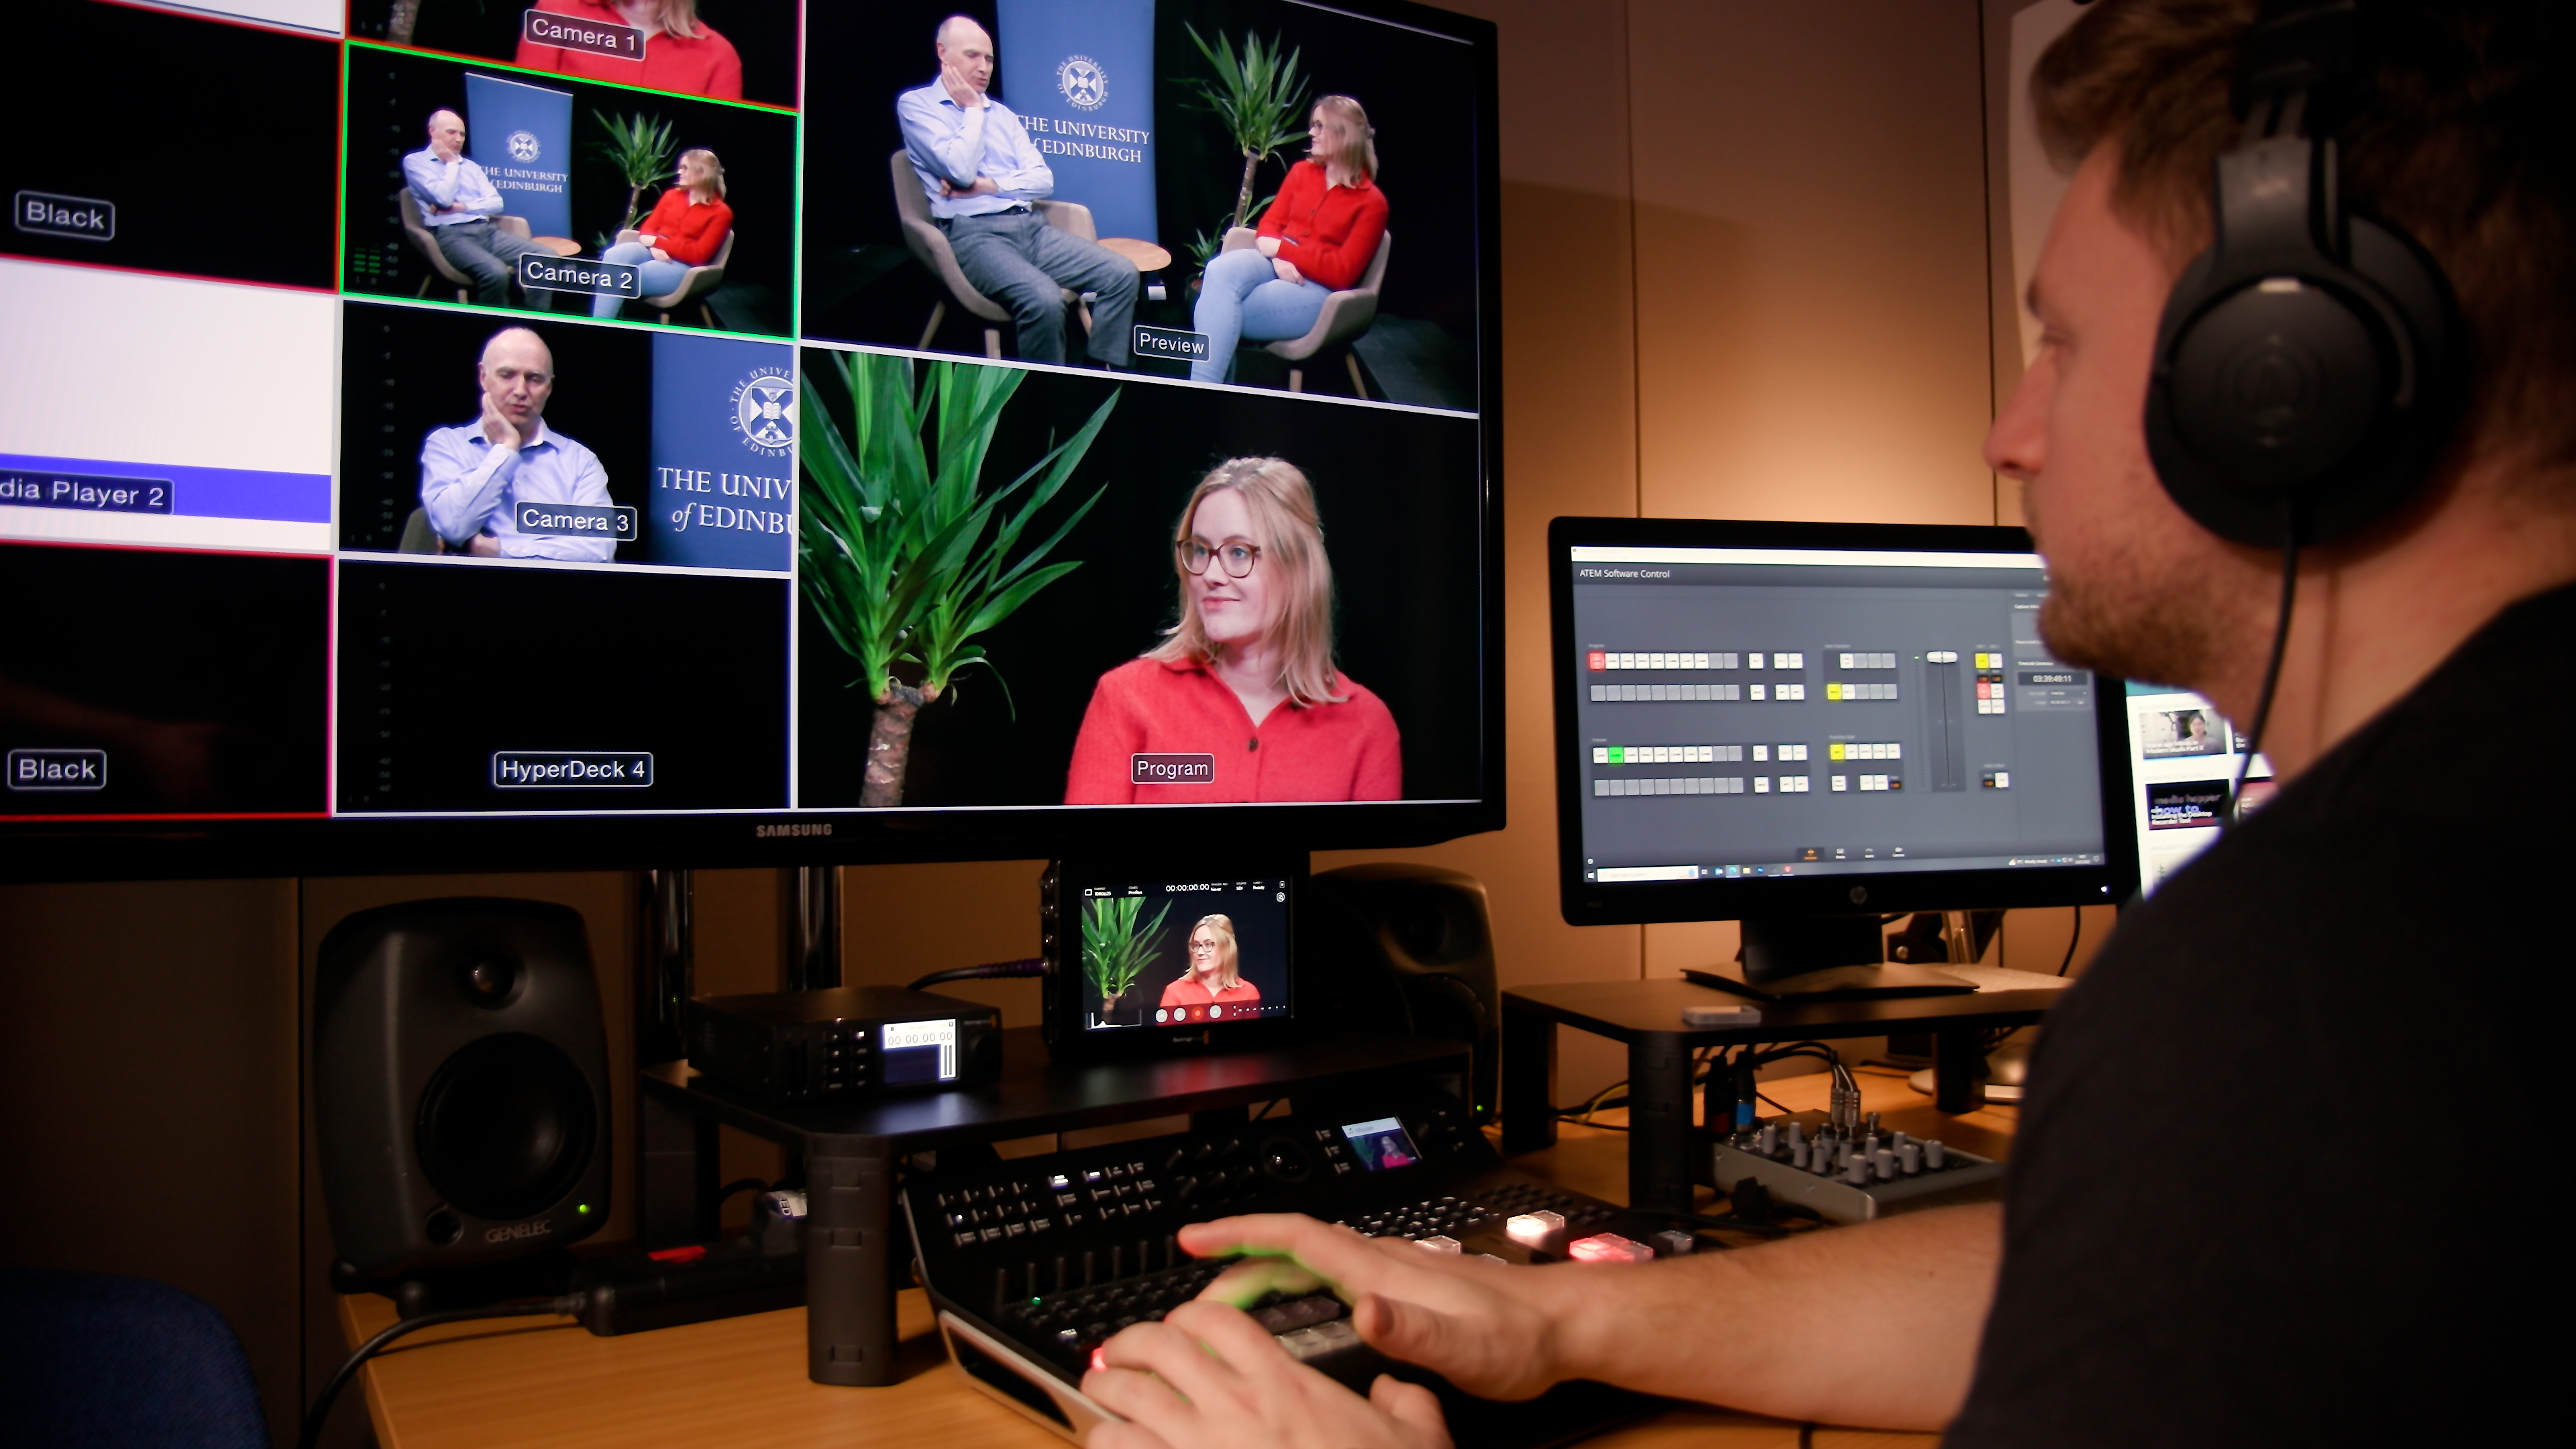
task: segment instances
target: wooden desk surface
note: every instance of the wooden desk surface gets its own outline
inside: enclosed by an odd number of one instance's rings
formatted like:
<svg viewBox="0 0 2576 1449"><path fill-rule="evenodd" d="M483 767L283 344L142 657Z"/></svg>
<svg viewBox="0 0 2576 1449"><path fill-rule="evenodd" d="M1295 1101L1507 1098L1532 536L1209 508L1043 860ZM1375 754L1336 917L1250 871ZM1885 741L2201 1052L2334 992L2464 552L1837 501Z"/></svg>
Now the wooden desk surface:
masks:
<svg viewBox="0 0 2576 1449"><path fill-rule="evenodd" d="M903 1381L889 1388L861 1389L816 1385L805 1377L805 1313L796 1309L612 1338L594 1338L569 1319L528 1319L446 1325L406 1338L373 1361L360 1377L382 1449L486 1449L541 1442L553 1449L693 1449L746 1436L777 1446L935 1444L968 1449L1060 1449L1065 1442L985 1397L945 1363L925 1294L916 1287L899 1295ZM1589 1441L1603 1449L1795 1449L1801 1429L1796 1423L1717 1410L1677 1410ZM1943 1139L1980 1154L2002 1155L2016 1114L2004 1107L1946 1120L1900 1078L1863 1073L1864 1104L1896 1128ZM1513 1161L1522 1170L1614 1201L1625 1191L1625 1143L1620 1133L1568 1124L1557 1147ZM366 1294L341 1300L342 1327L353 1345L393 1322L391 1302ZM1832 1449L1935 1445L1937 1436L1823 1428L1811 1442ZM1764 1083L1764 1092L1792 1110L1825 1106L1825 1076L1817 1075Z"/></svg>

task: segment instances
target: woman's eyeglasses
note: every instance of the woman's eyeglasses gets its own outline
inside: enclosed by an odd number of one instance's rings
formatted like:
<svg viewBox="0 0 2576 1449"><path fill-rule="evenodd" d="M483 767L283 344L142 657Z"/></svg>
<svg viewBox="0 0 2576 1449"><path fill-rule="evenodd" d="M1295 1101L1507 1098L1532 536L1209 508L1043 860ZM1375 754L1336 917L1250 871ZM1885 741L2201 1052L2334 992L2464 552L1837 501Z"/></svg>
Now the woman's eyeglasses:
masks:
<svg viewBox="0 0 2576 1449"><path fill-rule="evenodd" d="M1262 554L1259 546L1233 538L1213 548L1194 538L1177 541L1175 547L1180 566L1191 575L1205 575L1212 558L1220 564L1226 575L1238 579L1247 577Z"/></svg>

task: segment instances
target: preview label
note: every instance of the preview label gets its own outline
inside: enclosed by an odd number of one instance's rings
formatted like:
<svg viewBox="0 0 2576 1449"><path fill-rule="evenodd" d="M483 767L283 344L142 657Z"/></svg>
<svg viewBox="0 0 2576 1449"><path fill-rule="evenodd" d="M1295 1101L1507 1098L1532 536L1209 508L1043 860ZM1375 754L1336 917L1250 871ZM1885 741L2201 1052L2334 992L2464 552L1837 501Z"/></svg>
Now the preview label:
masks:
<svg viewBox="0 0 2576 1449"><path fill-rule="evenodd" d="M6 756L6 783L9 790L26 792L97 791L105 789L107 758L105 750L80 748L11 749Z"/></svg>
<svg viewBox="0 0 2576 1449"><path fill-rule="evenodd" d="M512 520L518 532L530 536L607 538L619 543L632 542L638 537L639 517L637 508L621 505L606 506L524 502L517 503Z"/></svg>
<svg viewBox="0 0 2576 1449"><path fill-rule="evenodd" d="M170 515L174 492L170 480L111 476L0 470L0 504L88 511Z"/></svg>
<svg viewBox="0 0 2576 1449"><path fill-rule="evenodd" d="M1137 753L1131 756L1131 782L1138 784L1213 784L1215 775L1213 754Z"/></svg>
<svg viewBox="0 0 2576 1449"><path fill-rule="evenodd" d="M642 29L577 19L532 8L523 13L523 39L535 44L634 61L644 60L646 38Z"/></svg>
<svg viewBox="0 0 2576 1449"><path fill-rule="evenodd" d="M114 203L102 200L21 190L14 196L12 214L14 227L24 233L102 241L113 240L116 228Z"/></svg>
<svg viewBox="0 0 2576 1449"><path fill-rule="evenodd" d="M565 259L523 254L519 259L519 282L526 289L598 295L610 295L625 299L640 298L640 269L633 265L593 260Z"/></svg>
<svg viewBox="0 0 2576 1449"><path fill-rule="evenodd" d="M1164 357L1192 361L1206 360L1210 355L1210 342L1205 334L1185 330L1136 324L1133 328L1132 348L1138 356Z"/></svg>
<svg viewBox="0 0 2576 1449"><path fill-rule="evenodd" d="M564 788L649 788L653 782L653 755L649 752L498 751L491 756L492 784L495 789Z"/></svg>

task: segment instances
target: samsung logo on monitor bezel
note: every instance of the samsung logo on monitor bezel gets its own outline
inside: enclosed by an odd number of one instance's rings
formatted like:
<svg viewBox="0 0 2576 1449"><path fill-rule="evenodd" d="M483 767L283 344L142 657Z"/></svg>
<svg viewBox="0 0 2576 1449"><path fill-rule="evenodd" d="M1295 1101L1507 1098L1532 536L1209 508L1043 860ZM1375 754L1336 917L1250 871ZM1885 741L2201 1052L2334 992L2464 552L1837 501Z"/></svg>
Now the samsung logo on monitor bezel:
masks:
<svg viewBox="0 0 2576 1449"><path fill-rule="evenodd" d="M831 836L835 829L831 822L816 823L761 824L755 826L755 839Z"/></svg>

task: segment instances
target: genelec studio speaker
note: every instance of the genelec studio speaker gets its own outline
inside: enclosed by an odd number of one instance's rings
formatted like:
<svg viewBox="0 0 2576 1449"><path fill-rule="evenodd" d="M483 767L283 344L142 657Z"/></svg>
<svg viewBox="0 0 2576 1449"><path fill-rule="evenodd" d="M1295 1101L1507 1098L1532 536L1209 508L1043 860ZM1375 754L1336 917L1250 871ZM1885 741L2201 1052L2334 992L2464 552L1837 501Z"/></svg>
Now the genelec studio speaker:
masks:
<svg viewBox="0 0 2576 1449"><path fill-rule="evenodd" d="M316 987L313 1088L322 1182L342 1280L472 1281L490 1265L546 1253L593 1232L608 1215L611 1165L607 1053L600 1004L581 916L564 906L511 899L456 898L407 903L361 912L339 922L321 946Z"/></svg>
<svg viewBox="0 0 2576 1449"><path fill-rule="evenodd" d="M1472 875L1435 867L1380 862L1315 874L1309 883L1300 930L1300 1014L1364 1022L1378 1029L1467 1042L1472 1048L1469 1088L1473 1121L1484 1122L1492 1115L1497 1085L1499 998L1486 888Z"/></svg>

